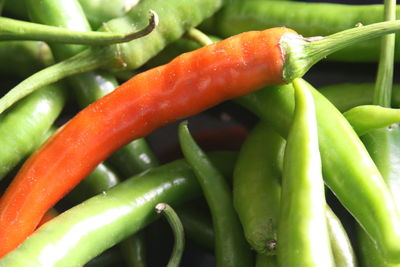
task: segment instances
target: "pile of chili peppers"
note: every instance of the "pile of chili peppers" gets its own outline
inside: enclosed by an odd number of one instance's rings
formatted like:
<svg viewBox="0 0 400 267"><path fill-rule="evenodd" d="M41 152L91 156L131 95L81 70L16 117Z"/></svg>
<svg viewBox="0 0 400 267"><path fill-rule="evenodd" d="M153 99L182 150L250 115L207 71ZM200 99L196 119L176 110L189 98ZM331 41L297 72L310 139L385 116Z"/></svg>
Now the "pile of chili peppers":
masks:
<svg viewBox="0 0 400 267"><path fill-rule="evenodd" d="M3 86L0 102L0 266L217 266L298 267L400 266L400 110L395 108L400 104L399 87L393 84L395 63L400 57L399 33L400 20L396 20L396 1L388 0L362 5L281 0L112 0L108 1L88 0L0 0L0 55Z"/></svg>

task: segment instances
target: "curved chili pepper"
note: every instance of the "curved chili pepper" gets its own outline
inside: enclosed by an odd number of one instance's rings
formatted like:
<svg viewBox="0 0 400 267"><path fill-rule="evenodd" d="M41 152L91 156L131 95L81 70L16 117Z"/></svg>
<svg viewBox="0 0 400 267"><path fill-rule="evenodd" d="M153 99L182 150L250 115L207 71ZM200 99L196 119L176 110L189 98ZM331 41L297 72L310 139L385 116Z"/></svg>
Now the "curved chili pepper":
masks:
<svg viewBox="0 0 400 267"><path fill-rule="evenodd" d="M200 195L201 190L190 166L183 160L178 160L173 162L132 177L102 194L96 196L58 216L39 229L32 235L19 247L0 260L0 266L8 266L18 267L51 265L68 266L81 266L98 254L139 230L158 217L154 209L155 205L160 202L168 202L175 205ZM210 153L210 158L224 175L232 175L233 165L236 158L236 153Z"/></svg>
<svg viewBox="0 0 400 267"><path fill-rule="evenodd" d="M378 247L388 260L395 262L399 254L398 249L400 234L399 215L392 196L383 180L381 175L365 148L345 118L320 94L316 90L312 90L317 111L318 131L324 178L326 183L342 203L375 241ZM270 87L240 99L244 105L276 129L282 136L286 136L293 115L294 105L294 94L292 86L282 86L278 87ZM332 146L336 147L333 151Z"/></svg>
<svg viewBox="0 0 400 267"><path fill-rule="evenodd" d="M263 124L259 124L253 130L242 146L239 155L238 161L235 167L233 185L233 197L235 208L238 214L247 240L257 253L275 254L277 236L276 235L280 210L281 188L279 178L281 174L280 162L286 141L269 127Z"/></svg>
<svg viewBox="0 0 400 267"><path fill-rule="evenodd" d="M182 122L179 126L179 138L182 151L186 159L192 168L197 178L211 212L212 219L215 230L215 244L216 266L226 267L231 266L251 266L252 262L252 256L248 245L242 232L240 222L233 206L231 193L229 187L221 173L212 164L205 154L198 146L192 137L187 127L187 122Z"/></svg>
<svg viewBox="0 0 400 267"><path fill-rule="evenodd" d="M278 240L277 253L278 263L283 266L335 266L330 245L325 212L326 205L324 191L324 186L320 156L318 145L318 132L313 97L304 81L295 79L293 83L295 90L295 106L294 117L289 132L284 157L282 181L281 207L278 230Z"/></svg>
<svg viewBox="0 0 400 267"><path fill-rule="evenodd" d="M250 33L223 41L180 56L168 64L137 75L119 88L83 110L37 152L27 162L0 201L0 255L4 255L25 239L35 228L43 214L87 175L99 163L117 149L131 140L146 135L156 128L181 117L189 116L229 98L236 97L255 89L264 83L274 83L281 82L282 57L278 44L282 35L291 31L286 29L278 28L259 33ZM255 54L245 55L237 52L251 47ZM257 41L261 37L265 43L260 47ZM243 69L247 70L242 75L237 76ZM59 158L54 163L54 158ZM226 77L220 75L225 73ZM30 183L34 179L34 184Z"/></svg>

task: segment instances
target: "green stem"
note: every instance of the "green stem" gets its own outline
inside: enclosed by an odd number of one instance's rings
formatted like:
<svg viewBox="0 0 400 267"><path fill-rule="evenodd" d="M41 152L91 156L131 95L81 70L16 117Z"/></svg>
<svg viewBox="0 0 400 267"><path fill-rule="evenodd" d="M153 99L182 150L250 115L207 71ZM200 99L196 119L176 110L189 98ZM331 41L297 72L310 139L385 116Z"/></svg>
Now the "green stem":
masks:
<svg viewBox="0 0 400 267"><path fill-rule="evenodd" d="M375 87L373 100L373 104L382 106L386 107L390 107L391 103L391 99L393 79L393 65L394 61L395 41L395 34L391 34L382 37L381 42L380 58L379 62L376 82ZM385 4L384 8L386 21L394 21L396 18L396 0L385 0Z"/></svg>
<svg viewBox="0 0 400 267"><path fill-rule="evenodd" d="M19 100L40 88L44 86L58 81L68 76L93 70L100 67L114 59L114 53L110 53L109 47L97 47L99 48L88 49L64 61L58 63L42 70L29 77L12 89L0 99L0 114Z"/></svg>
<svg viewBox="0 0 400 267"><path fill-rule="evenodd" d="M168 263L167 267L179 267L184 248L185 239L184 238L184 231L183 226L178 216L174 210L168 204L164 203L158 203L155 208L157 213L163 212L174 233L175 241L173 249L172 254Z"/></svg>
<svg viewBox="0 0 400 267"><path fill-rule="evenodd" d="M382 35L395 32L400 30L400 20L370 24L365 26L359 25L354 28L346 30L324 37L317 37L305 38L296 34L286 34L281 39L281 45L285 58L285 63L283 71L283 78L289 82L298 77L302 76L316 63L330 54L355 43L382 36Z"/></svg>
<svg viewBox="0 0 400 267"><path fill-rule="evenodd" d="M184 36L187 39L191 40L195 42L201 46L206 46L213 43L213 41L205 34L201 31L195 28L192 28L188 30Z"/></svg>
<svg viewBox="0 0 400 267"><path fill-rule="evenodd" d="M143 37L154 30L158 22L158 16L154 11L150 11L151 15L149 20L149 24L143 29L136 32L124 33L98 32L86 32L74 31L63 28L22 21L3 17L0 17L0 40L34 40L50 42L55 42L79 44L94 45L108 45L117 43L126 42ZM1 1L0 3L0 9L1 7Z"/></svg>

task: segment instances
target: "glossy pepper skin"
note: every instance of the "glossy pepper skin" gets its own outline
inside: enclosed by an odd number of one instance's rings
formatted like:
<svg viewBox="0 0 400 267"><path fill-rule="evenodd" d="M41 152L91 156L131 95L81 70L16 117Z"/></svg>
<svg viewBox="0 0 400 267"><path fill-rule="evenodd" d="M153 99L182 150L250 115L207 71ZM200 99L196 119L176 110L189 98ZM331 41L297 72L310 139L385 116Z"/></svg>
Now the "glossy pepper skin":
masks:
<svg viewBox="0 0 400 267"><path fill-rule="evenodd" d="M282 266L302 266L306 267L319 266L335 266L331 252L325 212L326 205L324 191L324 186L318 140L318 132L313 97L306 84L303 80L297 79L292 82L295 89L295 108L293 120L291 124L285 149L282 178L281 207L278 230L278 242L277 249L278 263Z"/></svg>
<svg viewBox="0 0 400 267"><path fill-rule="evenodd" d="M215 227L215 244L216 266L223 267L231 267L252 266L252 254L243 234L242 228L238 217L233 206L231 191L223 176L211 162L206 155L195 142L188 129L187 122L182 122L179 126L179 139L182 151L185 158L192 168L199 183L206 200L211 213L214 229Z"/></svg>
<svg viewBox="0 0 400 267"><path fill-rule="evenodd" d="M156 128L180 118L192 115L228 99L246 94L266 84L282 83L282 68L283 60L279 44L281 36L292 31L284 28L276 28L260 32L245 33L180 56L168 64L137 75L114 91L86 108L65 125L61 130L28 160L0 200L0 240L1 246L0 255L3 255L17 246L33 231L44 212L54 204L88 174L99 163L120 147L132 140L146 135Z"/></svg>
<svg viewBox="0 0 400 267"><path fill-rule="evenodd" d="M22 267L63 266L67 267L84 265L88 261L105 250L141 229L158 217L154 209L155 205L161 202L167 202L176 205L200 195L201 191L191 167L183 160L178 160L140 174L129 179L102 194L96 196L76 206L44 225L15 250L0 260L0 267ZM231 152L210 153L210 157L214 163L224 175L232 175L233 165L236 159L236 154Z"/></svg>
<svg viewBox="0 0 400 267"><path fill-rule="evenodd" d="M280 210L281 187L280 183L281 169L281 160L286 141L273 130L270 126L260 123L255 127L247 138L240 151L237 163L235 167L233 183L233 197L235 208L238 214L247 240L254 250L258 253L271 255L275 254L277 238L276 234L277 230Z"/></svg>
<svg viewBox="0 0 400 267"><path fill-rule="evenodd" d="M395 262L400 261L399 244L400 234L399 215L392 196L375 164L354 131L340 112L319 93L314 88L312 91L316 108L318 126L319 142L323 171L323 176L326 183L342 203L376 242L381 252L385 254L387 259ZM267 123L274 127L282 136L286 136L292 119L294 108L294 92L291 86L268 87L241 99L243 104L258 115ZM336 150L331 150L333 145ZM360 206L360 202L365 204Z"/></svg>

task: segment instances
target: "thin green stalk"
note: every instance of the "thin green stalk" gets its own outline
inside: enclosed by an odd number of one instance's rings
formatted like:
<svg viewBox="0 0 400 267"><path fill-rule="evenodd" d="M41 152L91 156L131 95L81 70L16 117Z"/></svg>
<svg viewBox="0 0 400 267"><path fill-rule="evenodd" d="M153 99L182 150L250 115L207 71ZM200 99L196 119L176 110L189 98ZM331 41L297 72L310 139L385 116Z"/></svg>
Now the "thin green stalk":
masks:
<svg viewBox="0 0 400 267"><path fill-rule="evenodd" d="M0 17L0 40L33 40L50 42L71 43L76 44L99 45L107 45L126 42L142 37L154 30L158 22L158 16L154 11L150 10L151 15L148 26L140 31L127 33L99 32L88 32L74 31L58 27L45 25L8 18ZM0 9L2 4L0 1Z"/></svg>
<svg viewBox="0 0 400 267"><path fill-rule="evenodd" d="M201 31L195 28L192 28L187 31L187 33L183 36L187 39L191 40L195 42L201 46L206 46L213 43L213 41L205 34Z"/></svg>
<svg viewBox="0 0 400 267"><path fill-rule="evenodd" d="M165 216L173 231L175 240L173 250L169 261L166 267L179 267L184 248L185 241L183 225L175 211L168 204L164 203L158 203L155 208L157 213L163 213Z"/></svg>
<svg viewBox="0 0 400 267"><path fill-rule="evenodd" d="M381 37L381 43L380 58L379 62L374 94L373 100L373 104L382 106L386 107L390 107L391 103L391 98L393 79L393 66L394 62L395 40L395 34L391 34ZM384 0L385 21L394 21L396 18L396 0Z"/></svg>
<svg viewBox="0 0 400 267"><path fill-rule="evenodd" d="M396 21L391 21L376 23L369 25L358 25L354 28L346 30L324 37L321 36L317 37L305 38L299 35L293 34L286 34L281 40L281 46L285 55L285 64L283 72L283 78L289 82L298 77L302 77L312 66L332 53L342 49L355 43L378 37L386 34L395 32L400 30L400 20L394 20Z"/></svg>

